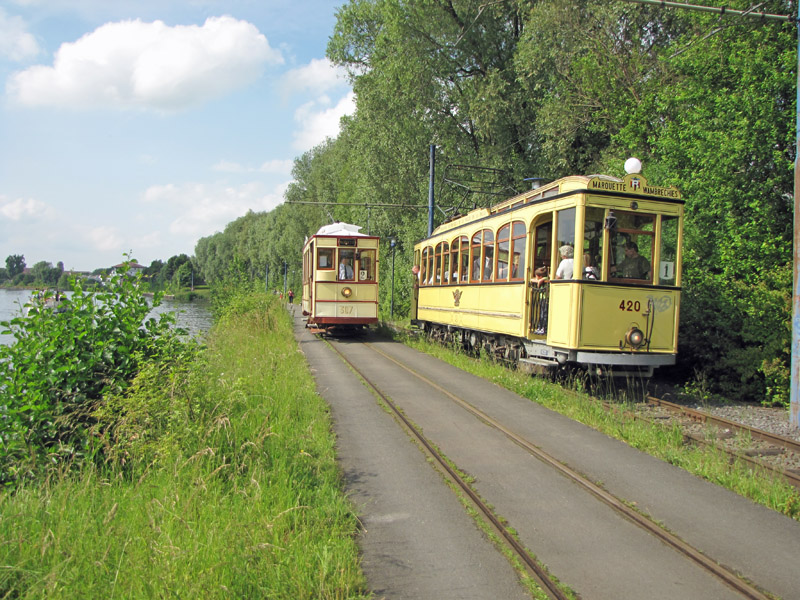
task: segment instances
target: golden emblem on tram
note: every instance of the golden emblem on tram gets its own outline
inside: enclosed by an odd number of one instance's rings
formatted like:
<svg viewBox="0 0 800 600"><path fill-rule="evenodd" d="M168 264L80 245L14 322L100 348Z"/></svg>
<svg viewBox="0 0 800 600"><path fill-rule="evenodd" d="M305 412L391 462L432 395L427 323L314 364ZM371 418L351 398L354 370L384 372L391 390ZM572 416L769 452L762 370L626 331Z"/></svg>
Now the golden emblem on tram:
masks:
<svg viewBox="0 0 800 600"><path fill-rule="evenodd" d="M457 307L459 306L460 299L462 295L462 291L457 289L453 291L454 302L454 306Z"/></svg>

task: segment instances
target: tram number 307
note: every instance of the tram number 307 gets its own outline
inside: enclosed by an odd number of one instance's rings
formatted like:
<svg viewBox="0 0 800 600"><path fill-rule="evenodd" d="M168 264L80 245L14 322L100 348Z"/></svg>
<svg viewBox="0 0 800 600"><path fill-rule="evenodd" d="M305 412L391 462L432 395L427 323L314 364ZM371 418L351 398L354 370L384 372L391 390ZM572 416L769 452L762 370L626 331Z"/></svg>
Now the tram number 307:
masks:
<svg viewBox="0 0 800 600"><path fill-rule="evenodd" d="M639 312L641 307L640 302L638 301L624 300L620 303L619 308L620 310L630 312Z"/></svg>
<svg viewBox="0 0 800 600"><path fill-rule="evenodd" d="M354 307L352 306L340 306L339 309L339 314L342 315L352 315Z"/></svg>

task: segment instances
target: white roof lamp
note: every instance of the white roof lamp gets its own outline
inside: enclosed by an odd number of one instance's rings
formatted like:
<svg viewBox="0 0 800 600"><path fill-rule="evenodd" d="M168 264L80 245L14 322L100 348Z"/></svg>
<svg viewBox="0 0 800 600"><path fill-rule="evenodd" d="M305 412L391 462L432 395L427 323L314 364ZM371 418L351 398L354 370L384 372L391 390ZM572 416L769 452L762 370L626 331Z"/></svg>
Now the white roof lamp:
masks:
<svg viewBox="0 0 800 600"><path fill-rule="evenodd" d="M624 164L624 168L627 174L636 174L641 173L642 165L641 161L638 158L632 157L626 160Z"/></svg>

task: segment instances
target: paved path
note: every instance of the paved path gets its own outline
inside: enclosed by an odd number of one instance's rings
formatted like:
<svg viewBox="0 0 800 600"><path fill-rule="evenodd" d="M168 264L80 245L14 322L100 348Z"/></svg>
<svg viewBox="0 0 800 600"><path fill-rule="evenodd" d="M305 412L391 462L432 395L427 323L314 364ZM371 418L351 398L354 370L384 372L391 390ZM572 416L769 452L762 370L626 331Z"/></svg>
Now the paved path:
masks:
<svg viewBox="0 0 800 600"><path fill-rule="evenodd" d="M476 477L474 486L519 533L521 539L558 577L585 598L734 598L738 595L620 516L577 491L577 487L483 424L453 406L452 402L385 360L381 360L357 342L342 345L357 364L392 398L458 466ZM349 370L323 343L307 334L298 319L297 336L318 381L320 393L331 403L339 445L339 455L352 499L359 505L366 530L360 539L368 581L377 594L392 598L509 598L525 596L507 563L476 529L451 492L391 418L361 386L354 385ZM484 381L399 344L370 339L380 350L410 363L423 374L502 421L513 424L516 432L647 514L714 559L738 571L781 598L800 598L800 580L794 563L800 558L800 524L704 481Z"/></svg>

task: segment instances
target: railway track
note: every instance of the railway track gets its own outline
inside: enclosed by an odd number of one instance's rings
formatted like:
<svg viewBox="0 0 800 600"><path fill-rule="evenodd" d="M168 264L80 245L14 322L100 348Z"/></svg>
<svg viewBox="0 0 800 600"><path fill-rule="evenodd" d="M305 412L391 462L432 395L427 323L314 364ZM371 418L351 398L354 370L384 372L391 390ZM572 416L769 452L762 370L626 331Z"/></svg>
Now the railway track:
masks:
<svg viewBox="0 0 800 600"><path fill-rule="evenodd" d="M704 445L714 445L731 456L731 461L738 460L758 469L768 472L795 488L800 490L800 442L727 419L651 396L646 396L644 403L639 405L634 414L634 418L641 418L668 425L676 421L680 423L684 431L684 438L689 443ZM400 330L396 332L411 335L419 334L413 330ZM601 400L609 411L615 409L613 405ZM513 365L513 361L506 361L496 360Z"/></svg>
<svg viewBox="0 0 800 600"><path fill-rule="evenodd" d="M761 430L695 409L650 396L647 396L646 402L637 407L635 414L638 418L643 418L669 426L676 422L680 424L685 438L689 443L713 445L727 452L732 460L739 460L747 463L753 467L769 471L782 478L790 485L800 490L800 443L792 439Z"/></svg>
<svg viewBox="0 0 800 600"><path fill-rule="evenodd" d="M453 403L486 425L500 433L526 452L571 481L624 518L671 548L745 598L766 600L769 596L730 570L720 565L705 553L698 550L607 491L602 487L539 448L536 442L514 432L511 428L437 383L407 364L384 352L371 343L365 342L363 346L401 369L429 388L431 392L445 396ZM393 412L406 430L413 436L451 481L461 489L463 493L503 539L506 545L524 565L528 572L551 598L569 598L537 560L508 529L515 524L508 524L491 509L451 462L438 451L436 443L428 439L422 431L387 394L382 391L380 385L371 381L367 373L351 360L335 341L331 341L331 346L359 377Z"/></svg>

